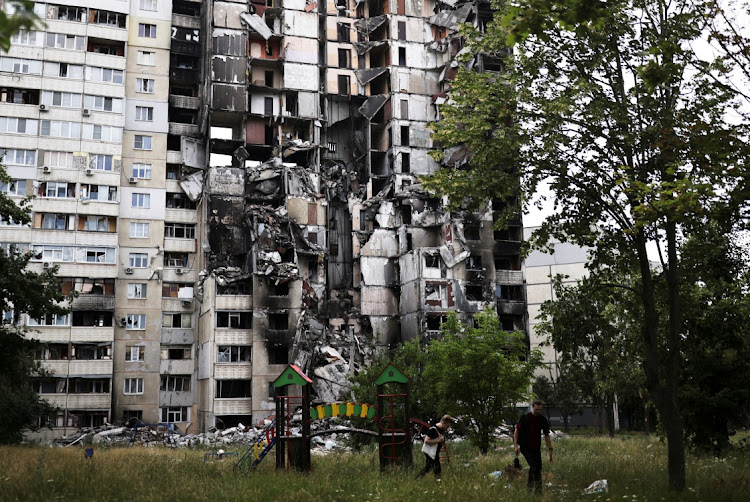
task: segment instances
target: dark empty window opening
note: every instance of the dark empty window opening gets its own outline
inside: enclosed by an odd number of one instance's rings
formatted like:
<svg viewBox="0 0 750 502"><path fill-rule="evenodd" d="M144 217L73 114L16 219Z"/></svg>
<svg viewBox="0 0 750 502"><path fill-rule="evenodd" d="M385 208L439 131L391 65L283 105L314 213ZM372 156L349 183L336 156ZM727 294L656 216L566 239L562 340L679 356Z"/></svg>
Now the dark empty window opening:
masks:
<svg viewBox="0 0 750 502"><path fill-rule="evenodd" d="M268 315L268 319L269 329L274 330L286 330L289 328L288 313L273 313Z"/></svg>
<svg viewBox="0 0 750 502"><path fill-rule="evenodd" d="M397 26L398 34L398 40L406 40L406 22L402 21L399 21Z"/></svg>
<svg viewBox="0 0 750 502"><path fill-rule="evenodd" d="M237 311L216 311L217 321L217 328L248 329L252 329L252 312L246 311L241 312Z"/></svg>
<svg viewBox="0 0 750 502"><path fill-rule="evenodd" d="M425 267L428 268L440 268L440 259L439 255L435 254L425 254Z"/></svg>
<svg viewBox="0 0 750 502"><path fill-rule="evenodd" d="M338 68L350 68L350 51L347 49L338 49Z"/></svg>
<svg viewBox="0 0 750 502"><path fill-rule="evenodd" d="M273 87L274 85L274 72L272 71L265 71L264 77L265 83L265 85L269 87Z"/></svg>
<svg viewBox="0 0 750 502"><path fill-rule="evenodd" d="M431 331L435 331L440 329L442 323L446 321L446 318L443 316L436 316L427 316L426 318L427 330Z"/></svg>
<svg viewBox="0 0 750 502"><path fill-rule="evenodd" d="M411 171L410 153L405 152L401 152L401 172L404 173L410 173Z"/></svg>
<svg viewBox="0 0 750 502"><path fill-rule="evenodd" d="M291 92L286 95L286 110L290 115L294 116L298 116L298 94L295 92Z"/></svg>
<svg viewBox="0 0 750 502"><path fill-rule="evenodd" d="M412 222L412 209L410 205L404 205L406 206L402 206L402 223L405 225L410 225Z"/></svg>
<svg viewBox="0 0 750 502"><path fill-rule="evenodd" d="M522 240L521 237L522 232L521 227L513 226L506 229L498 230L493 231L494 240L515 241L517 242Z"/></svg>
<svg viewBox="0 0 750 502"><path fill-rule="evenodd" d="M410 145L409 138L409 126L402 126L400 127L401 139L401 145L404 146L408 146Z"/></svg>
<svg viewBox="0 0 750 502"><path fill-rule="evenodd" d="M273 115L273 98L269 97L265 97L264 100L264 114L267 115Z"/></svg>
<svg viewBox="0 0 750 502"><path fill-rule="evenodd" d="M338 23L337 26L338 42L350 42L350 29L348 23Z"/></svg>
<svg viewBox="0 0 750 502"><path fill-rule="evenodd" d="M480 285L466 285L466 294L467 300L472 301L482 301L483 297L483 287Z"/></svg>
<svg viewBox="0 0 750 502"><path fill-rule="evenodd" d="M480 240L480 226L478 225L469 224L464 226L464 235L467 240Z"/></svg>
<svg viewBox="0 0 750 502"><path fill-rule="evenodd" d="M496 270L521 270L520 260L520 256L511 256L509 257L503 257L495 259L495 266Z"/></svg>
<svg viewBox="0 0 750 502"><path fill-rule="evenodd" d="M338 94L344 96L350 96L350 80L349 76L343 75L338 75L337 79L338 81Z"/></svg>
<svg viewBox="0 0 750 502"><path fill-rule="evenodd" d="M288 348L284 346L268 346L268 360L269 364L289 364Z"/></svg>
<svg viewBox="0 0 750 502"><path fill-rule="evenodd" d="M406 66L406 48L401 46L398 50L399 66Z"/></svg>
<svg viewBox="0 0 750 502"><path fill-rule="evenodd" d="M483 269L482 264L482 260L481 256L477 255L471 255L466 262L466 270L476 270L480 271Z"/></svg>
<svg viewBox="0 0 750 502"><path fill-rule="evenodd" d="M252 380L216 380L216 398L244 398L251 397L252 393Z"/></svg>
<svg viewBox="0 0 750 502"><path fill-rule="evenodd" d="M498 285L496 294L498 299L502 300L513 301L519 301L523 300L523 291L521 286L515 285Z"/></svg>
<svg viewBox="0 0 750 502"><path fill-rule="evenodd" d="M285 297L289 295L289 281L281 283L272 285L271 288L271 293L270 291L271 296L278 296Z"/></svg>

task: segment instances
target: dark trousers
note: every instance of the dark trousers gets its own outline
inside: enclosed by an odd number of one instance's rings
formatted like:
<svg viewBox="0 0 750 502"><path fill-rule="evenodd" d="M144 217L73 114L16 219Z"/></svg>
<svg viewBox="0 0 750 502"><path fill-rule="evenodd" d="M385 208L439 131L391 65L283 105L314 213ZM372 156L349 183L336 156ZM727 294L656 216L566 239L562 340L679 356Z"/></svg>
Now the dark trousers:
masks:
<svg viewBox="0 0 750 502"><path fill-rule="evenodd" d="M441 475L440 452L438 451L434 460L429 455L425 454L426 463L424 468L418 473L417 478L419 478L425 475L431 470L433 470L435 477L439 479Z"/></svg>
<svg viewBox="0 0 750 502"><path fill-rule="evenodd" d="M541 493L542 489L542 480L541 476L542 470L542 466L541 449L532 450L523 448L522 447L521 452L529 465L528 483L527 487L530 492L533 486L536 492Z"/></svg>

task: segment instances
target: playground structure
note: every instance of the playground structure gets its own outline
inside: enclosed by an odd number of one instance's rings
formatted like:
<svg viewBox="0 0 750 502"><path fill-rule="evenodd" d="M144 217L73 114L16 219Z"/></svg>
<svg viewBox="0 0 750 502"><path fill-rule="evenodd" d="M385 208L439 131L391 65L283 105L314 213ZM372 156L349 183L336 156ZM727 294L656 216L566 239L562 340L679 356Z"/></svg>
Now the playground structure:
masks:
<svg viewBox="0 0 750 502"><path fill-rule="evenodd" d="M310 439L315 436L333 433L357 433L377 436L381 470L398 465L411 465L413 461L412 454L412 437L419 437L430 427L427 423L409 417L409 378L389 362L376 379L378 405L355 403L328 403L310 407L309 392L312 382L298 367L290 364L273 383L276 390L276 417L262 429L261 433L234 465L234 471L250 474L276 445L276 469L310 471ZM377 432L364 429L347 428L327 429L311 433L310 426L312 421L334 417L356 417L376 421ZM299 406L302 412L301 435L297 436L291 434L292 417ZM402 387L398 392L386 392L386 384L393 384ZM449 461L447 449L443 444L440 458ZM289 394L293 387L299 389L299 394Z"/></svg>

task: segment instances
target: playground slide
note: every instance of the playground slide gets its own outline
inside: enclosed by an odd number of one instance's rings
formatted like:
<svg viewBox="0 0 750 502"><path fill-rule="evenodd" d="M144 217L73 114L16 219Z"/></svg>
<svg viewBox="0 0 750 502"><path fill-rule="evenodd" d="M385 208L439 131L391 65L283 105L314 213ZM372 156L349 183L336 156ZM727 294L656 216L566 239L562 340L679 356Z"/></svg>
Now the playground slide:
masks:
<svg viewBox="0 0 750 502"><path fill-rule="evenodd" d="M240 458L232 469L236 472L241 472L247 475L267 456L276 443L275 429L276 421L274 420L264 428L261 433Z"/></svg>

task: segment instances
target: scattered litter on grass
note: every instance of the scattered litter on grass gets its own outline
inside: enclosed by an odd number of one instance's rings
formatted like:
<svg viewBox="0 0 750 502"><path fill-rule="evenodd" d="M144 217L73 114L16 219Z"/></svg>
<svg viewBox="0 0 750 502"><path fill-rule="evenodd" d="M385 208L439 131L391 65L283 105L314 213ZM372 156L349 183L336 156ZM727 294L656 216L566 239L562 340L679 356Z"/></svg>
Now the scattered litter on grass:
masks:
<svg viewBox="0 0 750 502"><path fill-rule="evenodd" d="M498 478L502 477L503 471L501 470L499 471L495 471L488 474L489 477Z"/></svg>
<svg viewBox="0 0 750 502"><path fill-rule="evenodd" d="M602 480L598 480L592 483L585 489L583 493L587 494L608 493L608 483L606 479Z"/></svg>

